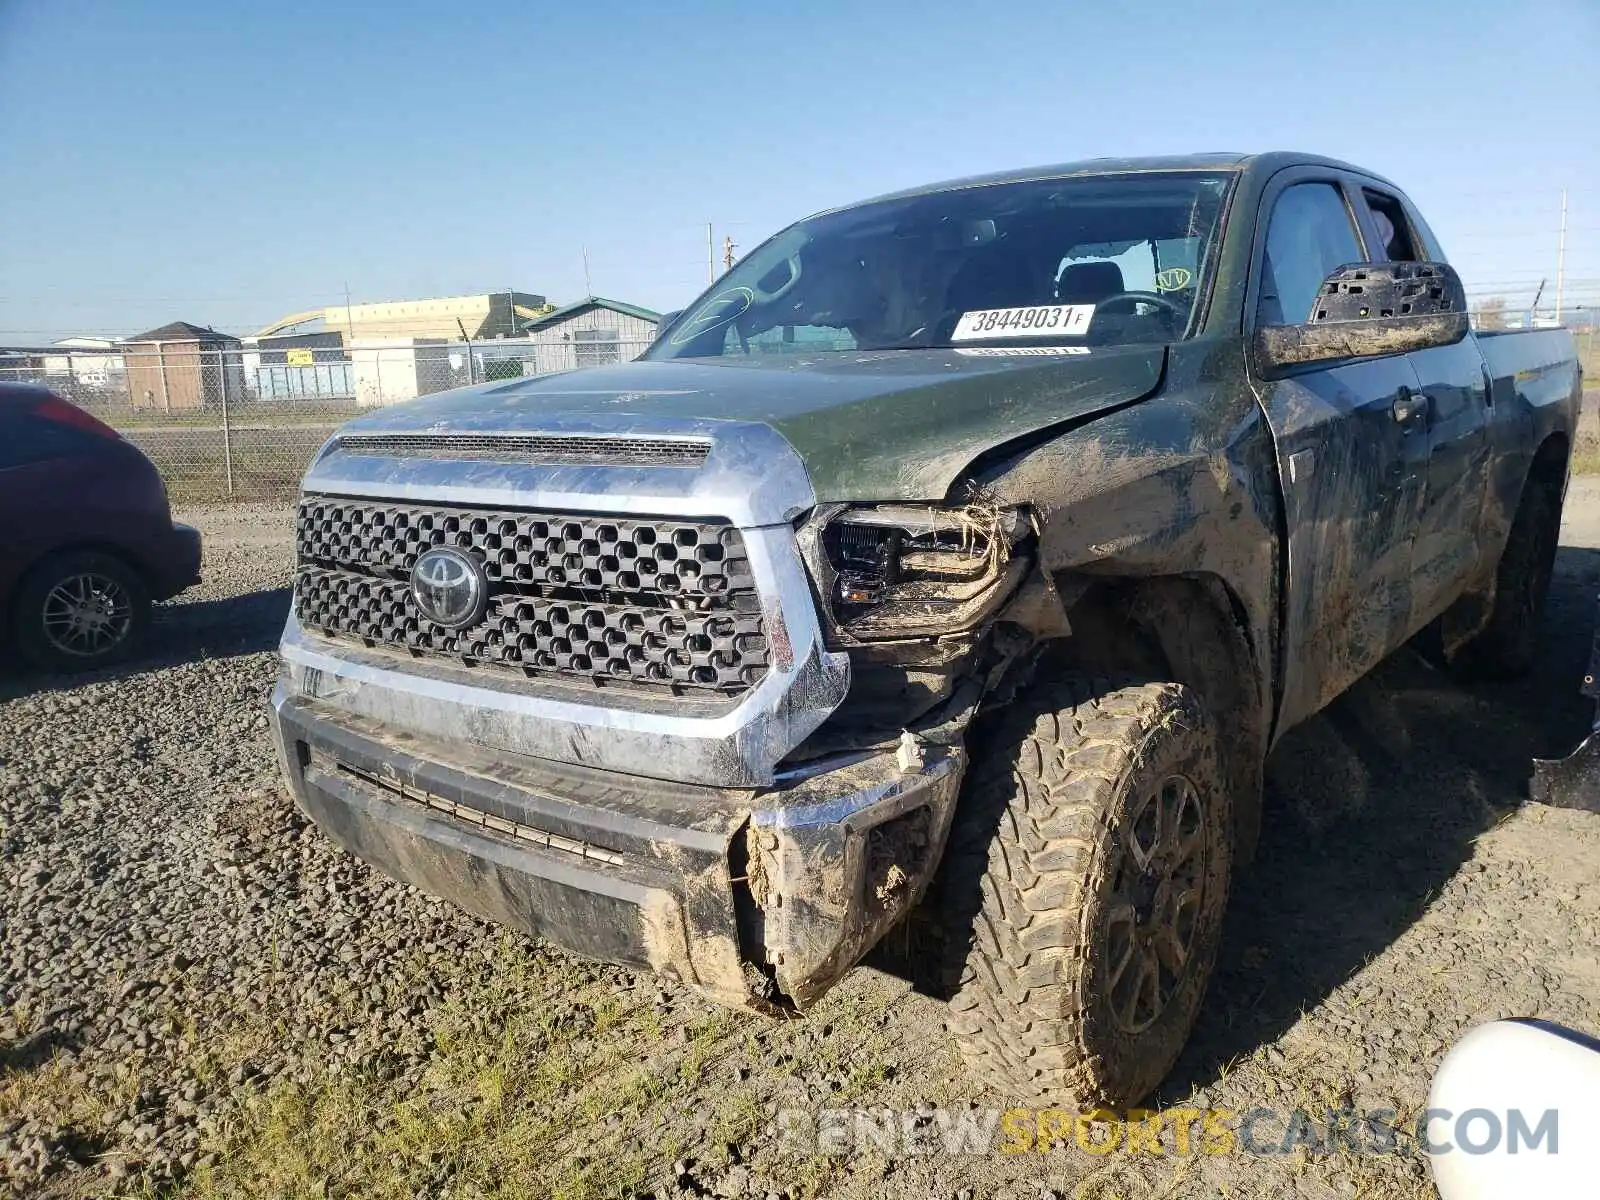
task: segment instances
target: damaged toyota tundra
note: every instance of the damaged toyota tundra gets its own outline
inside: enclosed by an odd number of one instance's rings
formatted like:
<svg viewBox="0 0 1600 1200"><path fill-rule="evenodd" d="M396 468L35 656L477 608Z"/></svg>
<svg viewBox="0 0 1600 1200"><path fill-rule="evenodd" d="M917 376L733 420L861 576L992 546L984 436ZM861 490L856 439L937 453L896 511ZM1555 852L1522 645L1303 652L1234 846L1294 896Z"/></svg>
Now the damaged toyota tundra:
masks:
<svg viewBox="0 0 1600 1200"><path fill-rule="evenodd" d="M914 945L917 983L948 1000L949 1025L976 1077L1009 1098L1128 1105L1162 1081L1194 1025L1215 956L1232 871L1255 853L1268 749L1419 633L1452 670L1502 676L1527 667L1554 554L1582 378L1564 330L1478 334L1470 330L1461 282L1410 199L1382 178L1327 158L1275 153L1080 163L922 187L803 219L754 250L663 327L642 359L538 378L501 379L378 410L341 428L307 470L298 514L296 579L271 714L294 801L334 840L388 874L575 952L668 975L715 1001L771 1014L802 1014L884 939Z"/></svg>

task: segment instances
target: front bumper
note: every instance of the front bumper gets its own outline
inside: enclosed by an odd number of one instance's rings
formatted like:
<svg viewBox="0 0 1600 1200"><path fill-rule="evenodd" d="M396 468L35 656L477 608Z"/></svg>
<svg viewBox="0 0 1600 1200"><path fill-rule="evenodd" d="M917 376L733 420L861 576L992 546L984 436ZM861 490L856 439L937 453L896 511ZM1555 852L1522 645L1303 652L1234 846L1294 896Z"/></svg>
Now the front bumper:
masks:
<svg viewBox="0 0 1600 1200"><path fill-rule="evenodd" d="M167 600L200 581L202 561L202 538L199 530L185 524L173 522L170 528L149 551L152 585L152 599Z"/></svg>
<svg viewBox="0 0 1600 1200"><path fill-rule="evenodd" d="M922 765L902 773L892 747L781 775L775 787L756 789L673 784L404 733L293 693L280 684L272 699L272 719L288 782L297 803L333 840L384 872L487 918L588 956L651 970L677 978L724 1004L802 1011L817 999L921 898L941 854L964 764L961 748L928 748Z"/></svg>

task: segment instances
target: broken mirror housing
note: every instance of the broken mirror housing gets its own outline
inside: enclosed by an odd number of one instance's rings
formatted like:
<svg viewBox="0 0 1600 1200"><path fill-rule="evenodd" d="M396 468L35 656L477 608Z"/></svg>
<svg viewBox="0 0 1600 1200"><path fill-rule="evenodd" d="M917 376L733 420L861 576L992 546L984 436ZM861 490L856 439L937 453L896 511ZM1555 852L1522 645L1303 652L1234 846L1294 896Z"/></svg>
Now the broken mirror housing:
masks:
<svg viewBox="0 0 1600 1200"><path fill-rule="evenodd" d="M820 553L812 556L819 589L839 630L857 640L868 641L947 634L966 630L983 619L1007 596L1026 570L1027 559L1016 552L1032 527L1022 508L998 508L977 503L959 507L924 505L884 505L847 507L822 516L816 542Z"/></svg>

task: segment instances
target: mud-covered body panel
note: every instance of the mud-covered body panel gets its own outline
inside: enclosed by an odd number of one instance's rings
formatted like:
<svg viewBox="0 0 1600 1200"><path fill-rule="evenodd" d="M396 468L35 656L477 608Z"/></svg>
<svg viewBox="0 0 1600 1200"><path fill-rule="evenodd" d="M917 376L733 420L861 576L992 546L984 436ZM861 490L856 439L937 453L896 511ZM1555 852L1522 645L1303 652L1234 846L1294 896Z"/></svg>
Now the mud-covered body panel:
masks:
<svg viewBox="0 0 1600 1200"><path fill-rule="evenodd" d="M1040 443L1010 459L993 461L977 476L999 501L1029 505L1038 526L1038 565L1055 601L1070 613L1066 638L1075 659L1103 670L1136 665L1117 662L1117 650L1103 645L1107 625L1144 630L1162 660L1159 667L1189 681L1216 710L1228 736L1224 750L1228 772L1241 796L1236 811L1240 846L1253 846L1258 819L1259 777L1275 707L1274 683L1280 673L1281 506L1271 430L1246 378L1244 357L1235 341L1198 340L1173 347L1160 393Z"/></svg>
<svg viewBox="0 0 1600 1200"><path fill-rule="evenodd" d="M341 846L396 878L444 897L478 915L587 955L671 975L720 1003L766 1010L804 1010L921 898L942 850L966 758L958 747L933 752L913 771L883 749L792 776L766 792L665 783L610 771L576 768L408 733L293 694L280 684L270 710L289 788L297 804Z"/></svg>
<svg viewBox="0 0 1600 1200"><path fill-rule="evenodd" d="M970 353L956 349L799 355L783 358L639 361L567 374L479 385L395 406L346 426L346 433L425 431L444 434L532 428L586 429L602 436L668 430L715 436L760 423L777 432L801 457L817 502L942 498L974 459L1019 437L1143 397L1160 383L1164 346L1101 347L1085 353L1044 358ZM479 473L511 475L480 466Z"/></svg>
<svg viewBox="0 0 1600 1200"><path fill-rule="evenodd" d="M1412 607L1412 551L1426 484L1427 438L1425 427L1409 428L1391 417L1392 400L1414 379L1404 359L1379 358L1282 379L1264 391L1264 406L1277 448L1287 536L1283 564L1283 639L1278 726L1285 729L1313 714L1377 664L1400 639Z"/></svg>
<svg viewBox="0 0 1600 1200"><path fill-rule="evenodd" d="M1504 542L1536 452L1552 437L1572 440L1582 391L1582 378L1570 333L1560 330L1478 334L1474 338L1488 368L1493 410L1488 426L1490 465L1481 532L1486 558L1493 562Z"/></svg>

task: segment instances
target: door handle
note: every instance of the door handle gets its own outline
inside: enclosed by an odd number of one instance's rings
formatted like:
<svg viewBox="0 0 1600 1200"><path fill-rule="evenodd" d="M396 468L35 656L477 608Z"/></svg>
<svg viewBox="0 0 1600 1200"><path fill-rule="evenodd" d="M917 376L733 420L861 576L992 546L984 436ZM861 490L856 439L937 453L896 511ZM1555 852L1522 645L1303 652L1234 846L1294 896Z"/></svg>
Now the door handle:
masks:
<svg viewBox="0 0 1600 1200"><path fill-rule="evenodd" d="M1399 390L1391 408L1392 415L1396 422L1404 424L1426 415L1430 402L1426 394L1412 391L1410 388L1402 386Z"/></svg>

